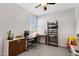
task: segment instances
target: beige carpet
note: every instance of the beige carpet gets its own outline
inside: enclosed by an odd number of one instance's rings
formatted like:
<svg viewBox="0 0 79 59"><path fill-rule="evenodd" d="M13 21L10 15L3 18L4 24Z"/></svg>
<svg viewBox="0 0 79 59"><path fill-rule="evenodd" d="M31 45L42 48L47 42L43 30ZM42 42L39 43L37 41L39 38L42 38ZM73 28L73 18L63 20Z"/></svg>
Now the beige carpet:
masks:
<svg viewBox="0 0 79 59"><path fill-rule="evenodd" d="M70 56L70 54L68 50L69 49L58 47L50 46L48 45L40 44L32 48L27 52L27 51L20 54L17 56Z"/></svg>

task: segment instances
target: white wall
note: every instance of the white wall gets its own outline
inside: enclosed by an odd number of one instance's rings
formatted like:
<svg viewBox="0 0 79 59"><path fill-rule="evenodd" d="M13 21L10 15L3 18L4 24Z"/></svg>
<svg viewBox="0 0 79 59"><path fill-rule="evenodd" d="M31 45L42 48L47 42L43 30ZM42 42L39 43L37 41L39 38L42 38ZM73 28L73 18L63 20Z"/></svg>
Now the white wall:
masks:
<svg viewBox="0 0 79 59"><path fill-rule="evenodd" d="M76 24L75 19L75 9L73 8L69 8L71 9L68 9L56 12L46 15L42 16L41 15L38 19L38 33L43 34L44 34L44 32L47 28L47 21L51 21L58 20L58 28L59 26L58 31L58 40L59 46L61 46L65 47L66 45L66 41L68 37L68 36L76 34L75 33L75 27L76 29L75 25L76 26L75 22Z"/></svg>
<svg viewBox="0 0 79 59"><path fill-rule="evenodd" d="M79 35L79 6L76 6L75 10L75 14L76 22L76 33L78 33Z"/></svg>
<svg viewBox="0 0 79 59"><path fill-rule="evenodd" d="M28 21L27 20L29 15L31 15L36 16L30 13L31 12L26 11L22 8L15 4L9 4L7 3L3 4L4 3L0 4L0 56L1 54L3 49L3 45L4 45L3 41L7 39L7 33L10 29L12 32L12 34L13 32L15 36L18 34L23 34L24 32L24 30L28 30Z"/></svg>

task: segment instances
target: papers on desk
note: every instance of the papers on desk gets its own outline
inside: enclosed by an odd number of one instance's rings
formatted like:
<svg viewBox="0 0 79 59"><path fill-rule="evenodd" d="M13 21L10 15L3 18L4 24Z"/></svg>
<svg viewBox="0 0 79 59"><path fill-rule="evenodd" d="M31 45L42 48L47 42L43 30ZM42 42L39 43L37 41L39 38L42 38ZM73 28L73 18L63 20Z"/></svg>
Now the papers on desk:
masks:
<svg viewBox="0 0 79 59"><path fill-rule="evenodd" d="M35 31L34 33L29 35L28 38L33 38L37 36L37 33Z"/></svg>
<svg viewBox="0 0 79 59"><path fill-rule="evenodd" d="M28 36L28 38L33 38L37 36L35 36Z"/></svg>
<svg viewBox="0 0 79 59"><path fill-rule="evenodd" d="M29 38L34 38L38 35L29 35L28 38L31 39Z"/></svg>

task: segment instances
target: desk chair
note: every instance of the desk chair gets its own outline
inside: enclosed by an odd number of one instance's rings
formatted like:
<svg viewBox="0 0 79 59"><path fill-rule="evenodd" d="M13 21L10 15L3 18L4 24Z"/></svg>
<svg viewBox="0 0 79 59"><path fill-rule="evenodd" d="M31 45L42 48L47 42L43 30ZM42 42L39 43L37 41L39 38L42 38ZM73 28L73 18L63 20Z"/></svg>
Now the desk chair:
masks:
<svg viewBox="0 0 79 59"><path fill-rule="evenodd" d="M37 43L37 36L33 37L28 37L27 41L28 39L28 50L30 47L30 49L34 47L35 45L33 44Z"/></svg>
<svg viewBox="0 0 79 59"><path fill-rule="evenodd" d="M34 45L34 44L38 42L38 38L37 35L31 35L30 37L29 32L30 31L24 31L24 36L27 40L27 51L30 47L31 49Z"/></svg>

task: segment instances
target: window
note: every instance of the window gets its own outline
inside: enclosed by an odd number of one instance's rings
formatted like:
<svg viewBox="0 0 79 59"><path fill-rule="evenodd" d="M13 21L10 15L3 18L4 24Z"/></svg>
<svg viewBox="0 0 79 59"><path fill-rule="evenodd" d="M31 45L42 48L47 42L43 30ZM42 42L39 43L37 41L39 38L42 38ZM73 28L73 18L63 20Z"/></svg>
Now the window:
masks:
<svg viewBox="0 0 79 59"><path fill-rule="evenodd" d="M30 33L32 33L36 31L37 31L37 20L35 16L29 16L29 20L28 18L29 22L29 29Z"/></svg>

